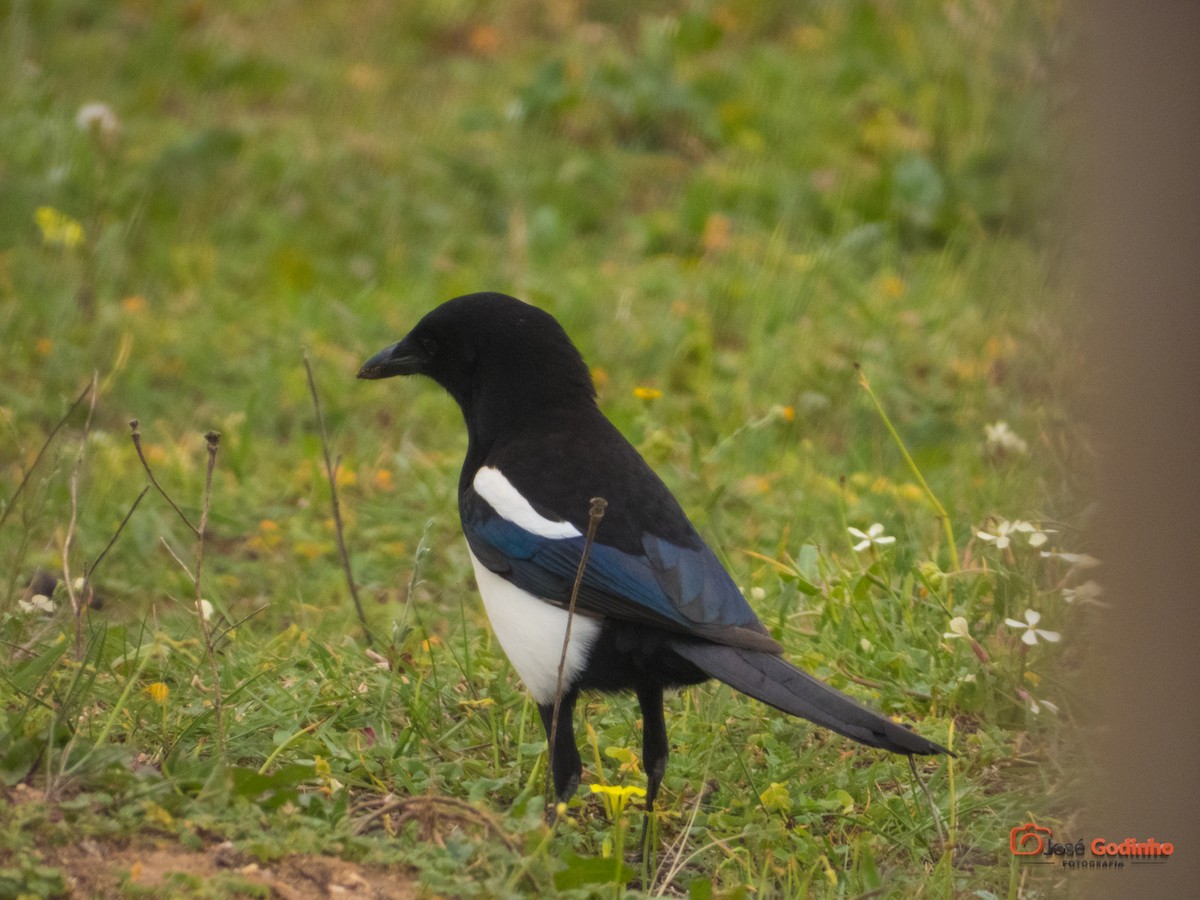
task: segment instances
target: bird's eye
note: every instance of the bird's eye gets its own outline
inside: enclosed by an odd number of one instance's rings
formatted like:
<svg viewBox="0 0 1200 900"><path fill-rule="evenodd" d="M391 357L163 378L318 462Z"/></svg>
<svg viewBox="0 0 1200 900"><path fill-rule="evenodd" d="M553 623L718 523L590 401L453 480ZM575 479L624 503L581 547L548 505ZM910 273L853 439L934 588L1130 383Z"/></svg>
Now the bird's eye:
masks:
<svg viewBox="0 0 1200 900"><path fill-rule="evenodd" d="M437 347L437 343L433 338L427 337L422 337L419 342L423 350L431 357L436 353Z"/></svg>

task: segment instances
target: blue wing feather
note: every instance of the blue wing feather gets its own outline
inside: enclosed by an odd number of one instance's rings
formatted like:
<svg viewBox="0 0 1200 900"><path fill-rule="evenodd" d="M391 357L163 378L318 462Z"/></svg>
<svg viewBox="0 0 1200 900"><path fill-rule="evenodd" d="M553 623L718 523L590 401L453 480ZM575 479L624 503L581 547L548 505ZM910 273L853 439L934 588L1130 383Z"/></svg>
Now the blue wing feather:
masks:
<svg viewBox="0 0 1200 900"><path fill-rule="evenodd" d="M594 541L576 604L581 611L645 623L737 645L769 649L775 645L725 570L707 546L683 547L649 534L643 538L644 555L631 554ZM583 537L556 539L539 536L499 516L480 497L463 498L463 527L470 546L481 563L531 593L558 604L567 605L585 541Z"/></svg>

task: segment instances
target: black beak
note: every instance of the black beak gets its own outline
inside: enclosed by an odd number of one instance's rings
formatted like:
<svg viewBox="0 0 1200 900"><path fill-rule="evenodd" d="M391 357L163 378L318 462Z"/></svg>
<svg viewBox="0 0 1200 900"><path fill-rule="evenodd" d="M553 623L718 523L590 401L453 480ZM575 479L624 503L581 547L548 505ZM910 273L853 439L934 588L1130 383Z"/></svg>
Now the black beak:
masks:
<svg viewBox="0 0 1200 900"><path fill-rule="evenodd" d="M418 346L413 346L407 338L378 352L363 363L357 375L361 379L381 379L401 375L426 374L429 360L428 355Z"/></svg>

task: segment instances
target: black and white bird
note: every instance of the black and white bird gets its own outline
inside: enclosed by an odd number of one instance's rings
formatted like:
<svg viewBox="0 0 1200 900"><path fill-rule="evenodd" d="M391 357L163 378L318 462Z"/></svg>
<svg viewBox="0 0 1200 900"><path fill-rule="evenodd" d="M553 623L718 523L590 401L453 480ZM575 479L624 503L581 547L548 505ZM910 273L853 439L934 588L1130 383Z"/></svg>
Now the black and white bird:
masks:
<svg viewBox="0 0 1200 900"><path fill-rule="evenodd" d="M864 706L790 664L663 482L599 409L589 368L553 316L514 298L491 292L454 298L428 313L405 338L366 360L357 376L366 379L423 374L443 386L460 405L468 431L468 446L459 481L459 510L479 590L496 637L539 708L547 735L554 790L560 803L575 793L582 767L571 722L581 690L635 691L643 715L643 759L647 780L646 809L652 809L667 764L668 746L663 707L664 689L717 679L784 712L805 718L863 744L905 755L947 753L946 749ZM607 500L572 613L557 726L552 723L571 593L584 547L592 497Z"/></svg>

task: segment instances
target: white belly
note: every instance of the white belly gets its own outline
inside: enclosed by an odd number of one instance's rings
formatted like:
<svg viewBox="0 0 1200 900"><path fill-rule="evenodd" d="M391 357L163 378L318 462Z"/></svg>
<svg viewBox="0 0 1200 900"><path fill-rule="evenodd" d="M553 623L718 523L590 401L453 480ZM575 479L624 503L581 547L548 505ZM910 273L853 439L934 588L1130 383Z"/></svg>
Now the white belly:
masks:
<svg viewBox="0 0 1200 900"><path fill-rule="evenodd" d="M557 686L558 670L569 613L522 590L485 567L471 554L475 575L490 623L503 649L532 696L539 705L553 703ZM574 682L587 663L589 652L600 632L600 620L576 613L571 623L571 635L563 671L564 691Z"/></svg>

